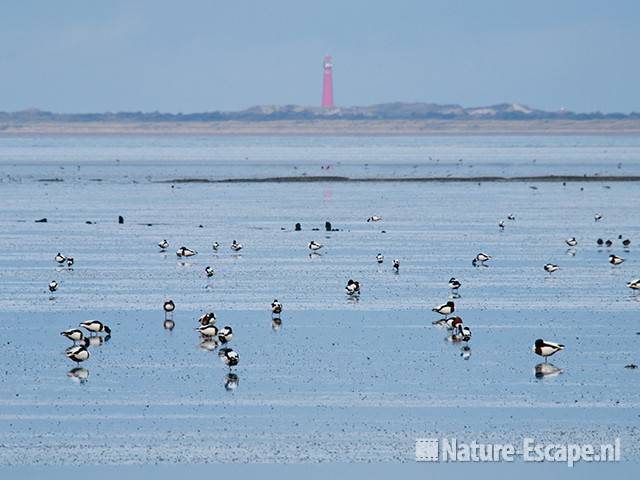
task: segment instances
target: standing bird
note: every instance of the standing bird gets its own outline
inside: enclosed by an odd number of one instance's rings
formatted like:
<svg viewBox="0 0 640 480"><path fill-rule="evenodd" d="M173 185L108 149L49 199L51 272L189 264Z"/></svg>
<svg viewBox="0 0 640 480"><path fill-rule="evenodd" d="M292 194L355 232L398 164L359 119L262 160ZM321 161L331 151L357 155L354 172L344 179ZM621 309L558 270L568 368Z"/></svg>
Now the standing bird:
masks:
<svg viewBox="0 0 640 480"><path fill-rule="evenodd" d="M213 324L212 325L211 323L206 325L202 325L196 329L204 337L213 337L217 336L219 332L217 327Z"/></svg>
<svg viewBox="0 0 640 480"><path fill-rule="evenodd" d="M382 217L378 215L373 215L367 219L367 222L378 222L382 220Z"/></svg>
<svg viewBox="0 0 640 480"><path fill-rule="evenodd" d="M441 305L437 307L432 308L432 311L440 314L445 316L446 320L448 316L455 311L455 305L453 301L449 301L445 304Z"/></svg>
<svg viewBox="0 0 640 480"><path fill-rule="evenodd" d="M184 246L182 246L176 251L176 255L179 257L189 257L197 255L197 251L191 249Z"/></svg>
<svg viewBox="0 0 640 480"><path fill-rule="evenodd" d="M624 258L611 254L609 257L609 263L610 263L615 266L622 264L625 260Z"/></svg>
<svg viewBox="0 0 640 480"><path fill-rule="evenodd" d="M456 279L455 277L451 277L448 283L449 288L452 290L456 291L462 286L461 282Z"/></svg>
<svg viewBox="0 0 640 480"><path fill-rule="evenodd" d="M59 334L71 340L75 343L84 339L84 336L82 331L78 329L70 329L62 332Z"/></svg>
<svg viewBox="0 0 640 480"><path fill-rule="evenodd" d="M214 312L207 312L209 313L204 313L199 319L199 324L203 326L211 324L215 324L217 320Z"/></svg>
<svg viewBox="0 0 640 480"><path fill-rule="evenodd" d="M57 281L53 280L48 284L48 288L51 293L52 293L58 290L59 285Z"/></svg>
<svg viewBox="0 0 640 480"><path fill-rule="evenodd" d="M538 355L544 357L546 362L548 357L552 355L565 348L565 346L561 344L550 342L548 342L542 339L537 339L534 344L533 348L533 352Z"/></svg>
<svg viewBox="0 0 640 480"><path fill-rule="evenodd" d="M212 245L212 249L215 251L218 251L220 244L218 242L214 242Z"/></svg>
<svg viewBox="0 0 640 480"><path fill-rule="evenodd" d="M59 264L63 264L65 262L66 258L66 257L59 252L58 252L55 257L55 261Z"/></svg>
<svg viewBox="0 0 640 480"><path fill-rule="evenodd" d="M229 348L225 348L220 350L219 355L220 357L227 367L231 368L238 365L239 361L239 357L238 353L233 350Z"/></svg>
<svg viewBox="0 0 640 480"><path fill-rule="evenodd" d="M163 251L167 249L169 246L168 240L164 239L162 241L158 243L159 248Z"/></svg>
<svg viewBox="0 0 640 480"><path fill-rule="evenodd" d="M349 279L345 288L346 292L348 295L352 295L359 294L360 292L360 285L358 281L355 281L351 279Z"/></svg>
<svg viewBox="0 0 640 480"><path fill-rule="evenodd" d="M399 271L400 266L400 262L399 259L394 259L393 262L393 268L396 273L400 272Z"/></svg>
<svg viewBox="0 0 640 480"><path fill-rule="evenodd" d="M471 331L468 326L465 326L461 323L457 325L458 331L457 335L458 339L462 341L467 342L471 339L472 333L471 335Z"/></svg>
<svg viewBox="0 0 640 480"><path fill-rule="evenodd" d="M594 216L594 218L595 222L596 222L600 221L603 217L600 213L596 213Z"/></svg>
<svg viewBox="0 0 640 480"><path fill-rule="evenodd" d="M485 262L493 257L483 253L478 253L472 262L473 266L480 265L484 265L484 261Z"/></svg>
<svg viewBox="0 0 640 480"><path fill-rule="evenodd" d="M84 338L84 345L73 346L66 350L65 355L71 360L79 364L79 363L87 360L90 356L88 349L90 343L88 338Z"/></svg>
<svg viewBox="0 0 640 480"><path fill-rule="evenodd" d="M575 237L572 237L567 239L566 238L565 243L570 247L575 247L578 243Z"/></svg>
<svg viewBox="0 0 640 480"><path fill-rule="evenodd" d="M316 251L324 247L323 246L323 245L316 242L312 240L308 245L308 248L313 251Z"/></svg>
<svg viewBox="0 0 640 480"><path fill-rule="evenodd" d="M67 257L67 267L70 268L74 265L74 258L72 257Z"/></svg>
<svg viewBox="0 0 640 480"><path fill-rule="evenodd" d="M237 242L235 241L237 240L233 240L233 241L230 248L234 251L236 252L240 251L243 247L243 245Z"/></svg>
<svg viewBox="0 0 640 480"><path fill-rule="evenodd" d="M640 277L639 279L635 279L627 283L627 287L633 290L640 290Z"/></svg>
<svg viewBox="0 0 640 480"><path fill-rule="evenodd" d="M384 260L384 256L380 253L379 252L376 256L376 260L378 264L382 264Z"/></svg>
<svg viewBox="0 0 640 480"><path fill-rule="evenodd" d="M273 315L278 316L281 314L282 310L282 306L280 302L276 299L275 298L271 305L272 313Z"/></svg>
<svg viewBox="0 0 640 480"><path fill-rule="evenodd" d="M218 333L218 339L219 339L221 343L225 344L229 342L233 337L233 332L231 327L230 326L226 326L222 328L221 328Z"/></svg>
<svg viewBox="0 0 640 480"><path fill-rule="evenodd" d="M498 225L502 232L504 230L505 226L504 222L505 221L501 220Z"/></svg>
<svg viewBox="0 0 640 480"><path fill-rule="evenodd" d="M166 300L163 305L163 308L165 312L165 318L167 318L167 316L172 315L172 314L175 309L175 305L173 301L171 300Z"/></svg>
<svg viewBox="0 0 640 480"><path fill-rule="evenodd" d="M79 325L91 333L89 334L104 332L109 336L111 335L111 330L108 326L97 320L89 320L84 322Z"/></svg>
<svg viewBox="0 0 640 480"><path fill-rule="evenodd" d="M559 266L554 264L549 263L544 265L544 270L550 274L558 270L559 268Z"/></svg>
<svg viewBox="0 0 640 480"><path fill-rule="evenodd" d="M214 276L215 273L213 269L209 266L208 265L205 269L206 276L209 278Z"/></svg>

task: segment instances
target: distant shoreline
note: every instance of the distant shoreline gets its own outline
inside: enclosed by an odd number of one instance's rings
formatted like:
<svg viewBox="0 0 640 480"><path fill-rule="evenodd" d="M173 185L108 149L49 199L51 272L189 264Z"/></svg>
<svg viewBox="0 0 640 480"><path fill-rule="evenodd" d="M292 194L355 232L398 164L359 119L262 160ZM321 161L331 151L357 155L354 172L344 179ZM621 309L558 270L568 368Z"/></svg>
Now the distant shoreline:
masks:
<svg viewBox="0 0 640 480"><path fill-rule="evenodd" d="M565 120L561 119L544 120L349 120L330 119L326 120L283 120L237 121L233 120L204 122L195 121L173 122L108 122L102 121L88 122L0 122L0 135L157 135L249 136L437 136L458 135L465 136L494 135L640 135L640 119Z"/></svg>

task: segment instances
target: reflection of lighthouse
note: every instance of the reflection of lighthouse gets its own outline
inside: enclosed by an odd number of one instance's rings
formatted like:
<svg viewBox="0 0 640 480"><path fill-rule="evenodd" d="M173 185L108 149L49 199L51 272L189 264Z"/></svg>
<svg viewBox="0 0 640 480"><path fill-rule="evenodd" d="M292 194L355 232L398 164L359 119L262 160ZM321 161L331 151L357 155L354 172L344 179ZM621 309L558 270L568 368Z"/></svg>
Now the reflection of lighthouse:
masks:
<svg viewBox="0 0 640 480"><path fill-rule="evenodd" d="M332 57L329 55L325 55L323 62L323 84L322 105L321 103L322 108L332 108L334 104L333 103L333 98L332 63Z"/></svg>

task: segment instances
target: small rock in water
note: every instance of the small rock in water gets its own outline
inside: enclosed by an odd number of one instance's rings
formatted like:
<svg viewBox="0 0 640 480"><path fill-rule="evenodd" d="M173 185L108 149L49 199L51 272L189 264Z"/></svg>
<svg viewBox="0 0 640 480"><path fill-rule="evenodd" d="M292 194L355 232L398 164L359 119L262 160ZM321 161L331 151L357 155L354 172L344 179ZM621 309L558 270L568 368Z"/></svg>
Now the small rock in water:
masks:
<svg viewBox="0 0 640 480"><path fill-rule="evenodd" d="M42 219L35 220L35 223L47 223L47 219L46 217L44 218L40 218Z"/></svg>
<svg viewBox="0 0 640 480"><path fill-rule="evenodd" d="M301 225L300 223L296 223L294 227L294 230L297 231L301 231Z"/></svg>
<svg viewBox="0 0 640 480"><path fill-rule="evenodd" d="M202 224L200 224L198 228L204 228Z"/></svg>
<svg viewBox="0 0 640 480"><path fill-rule="evenodd" d="M124 224L124 218L123 216L119 216L118 219L118 223L120 224Z"/></svg>

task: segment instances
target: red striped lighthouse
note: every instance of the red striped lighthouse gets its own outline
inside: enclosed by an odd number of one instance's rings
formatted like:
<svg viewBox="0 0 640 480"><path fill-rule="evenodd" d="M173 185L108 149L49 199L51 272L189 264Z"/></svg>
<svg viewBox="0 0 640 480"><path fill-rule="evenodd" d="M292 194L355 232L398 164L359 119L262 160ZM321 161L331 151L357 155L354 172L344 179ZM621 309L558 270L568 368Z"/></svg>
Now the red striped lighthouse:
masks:
<svg viewBox="0 0 640 480"><path fill-rule="evenodd" d="M333 87L332 70L333 66L332 61L332 57L329 55L325 55L323 62L323 85L322 102L321 104L322 108L333 108L334 104L333 97Z"/></svg>

